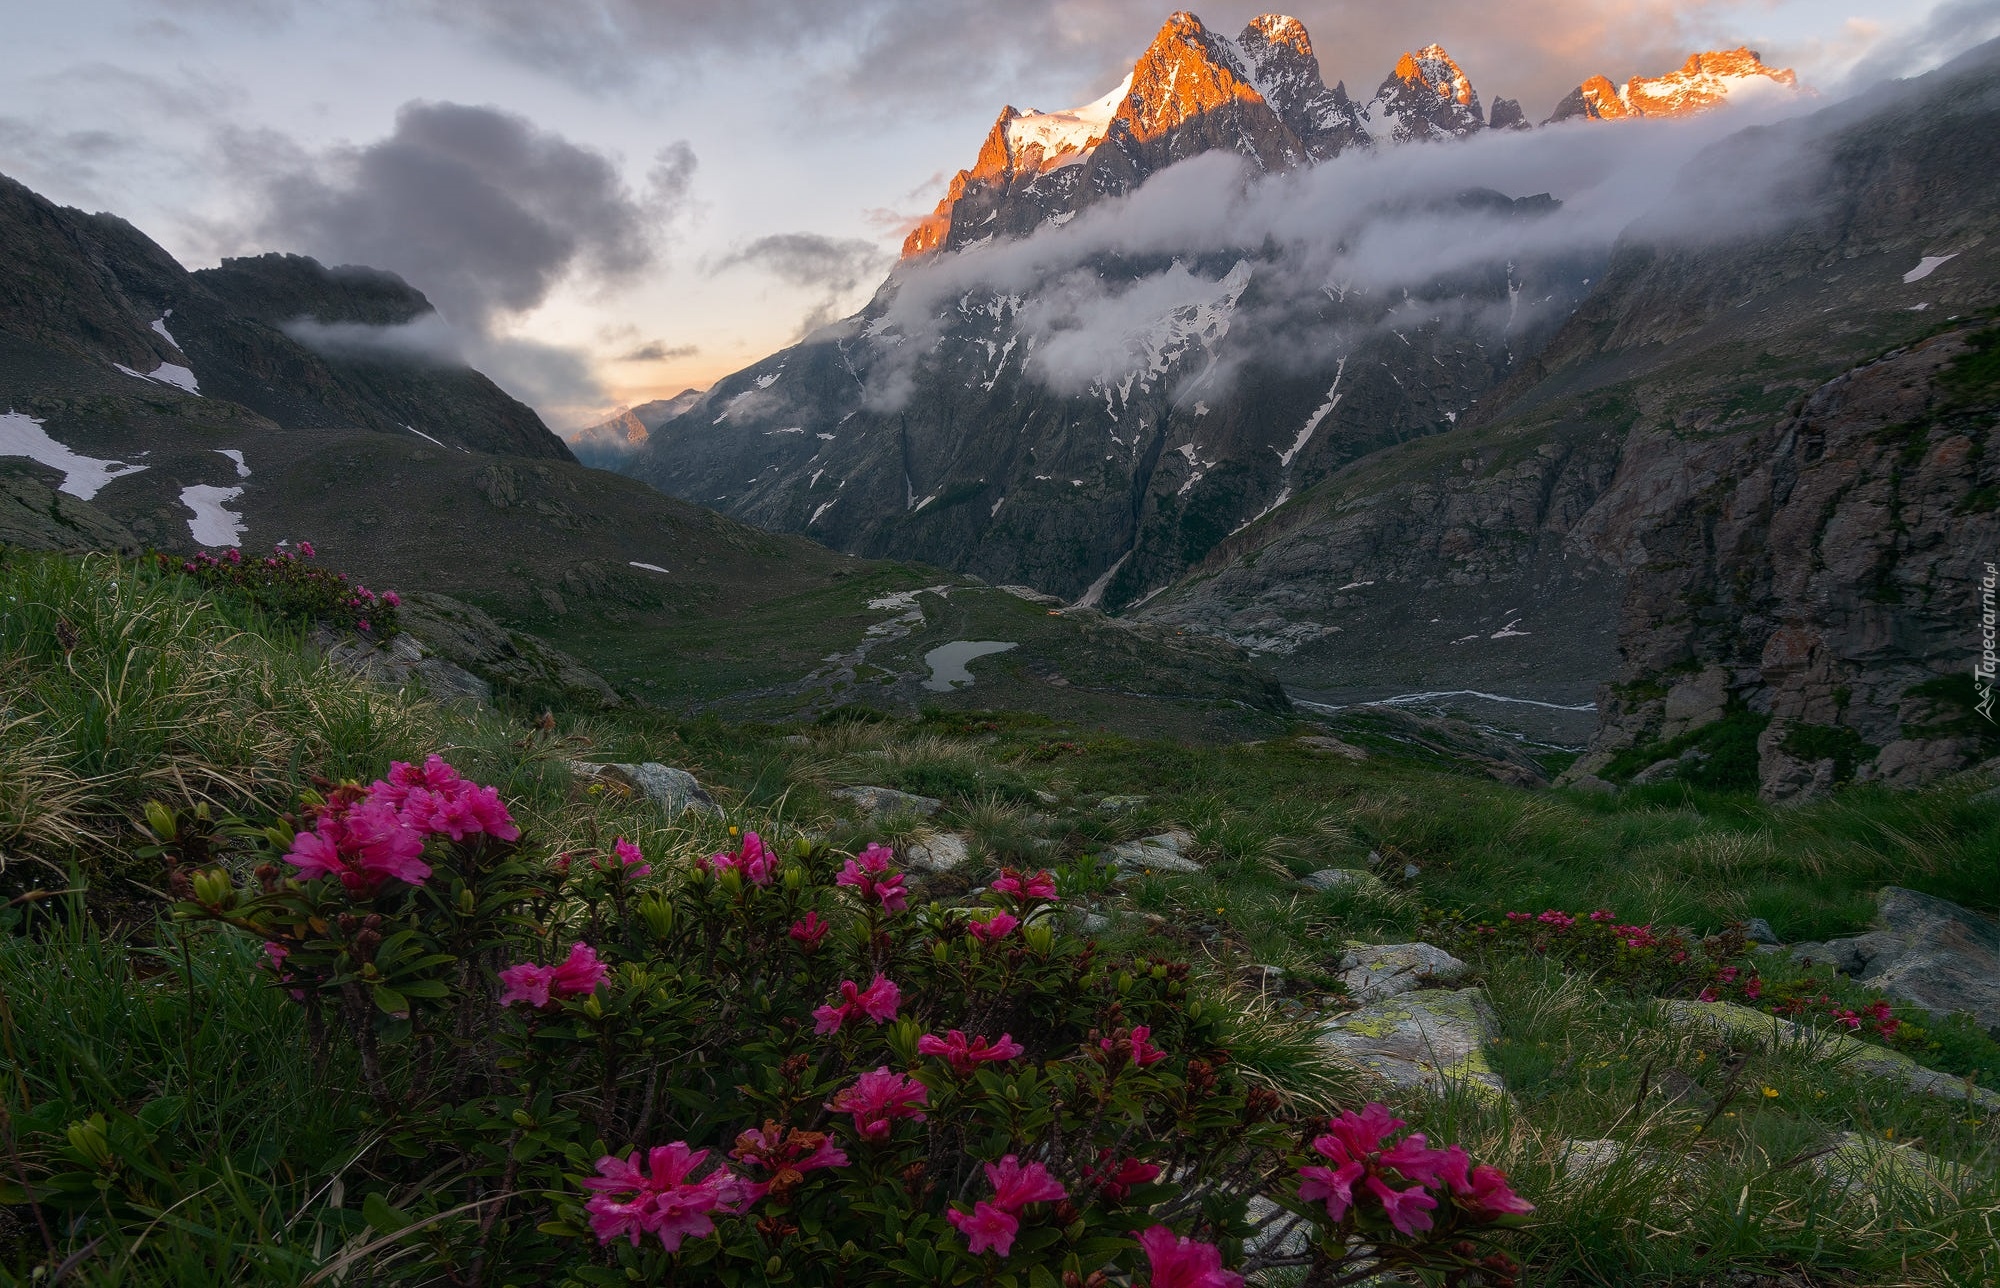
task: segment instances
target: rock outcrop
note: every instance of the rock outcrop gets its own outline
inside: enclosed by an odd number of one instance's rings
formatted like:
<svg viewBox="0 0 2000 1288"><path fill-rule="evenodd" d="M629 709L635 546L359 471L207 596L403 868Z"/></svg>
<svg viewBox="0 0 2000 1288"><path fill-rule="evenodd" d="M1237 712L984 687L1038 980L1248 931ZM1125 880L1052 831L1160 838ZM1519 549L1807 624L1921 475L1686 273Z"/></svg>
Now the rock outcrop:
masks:
<svg viewBox="0 0 2000 1288"><path fill-rule="evenodd" d="M1320 1040L1338 1060L1400 1088L1465 1089L1483 1097L1505 1096L1505 1084L1486 1056L1485 1047L1498 1034L1498 1023L1482 989L1468 988L1454 991L1422 990L1363 1007L1326 1024Z"/></svg>
<svg viewBox="0 0 2000 1288"><path fill-rule="evenodd" d="M1792 945L1792 961L1825 963L1892 997L1912 1003L1938 1016L1964 1012L1988 1030L2000 1031L2000 925L1948 901L1892 885L1881 890L1877 902L1877 928L1862 935L1824 942Z"/></svg>
<svg viewBox="0 0 2000 1288"><path fill-rule="evenodd" d="M1716 107L1732 97L1796 91L1797 77L1793 70L1768 67L1755 50L1740 48L1726 51L1710 51L1691 55L1679 69L1656 77L1633 77L1620 87L1601 75L1585 80L1559 103L1546 123L1552 124L1571 119L1613 120L1631 117L1680 116Z"/></svg>

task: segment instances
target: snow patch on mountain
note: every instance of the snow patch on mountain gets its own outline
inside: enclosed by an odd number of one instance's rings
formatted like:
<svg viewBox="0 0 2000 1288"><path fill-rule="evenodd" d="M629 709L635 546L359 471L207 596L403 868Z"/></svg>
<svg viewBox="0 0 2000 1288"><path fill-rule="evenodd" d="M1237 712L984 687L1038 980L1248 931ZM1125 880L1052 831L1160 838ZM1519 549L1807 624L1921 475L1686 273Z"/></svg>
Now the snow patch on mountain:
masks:
<svg viewBox="0 0 2000 1288"><path fill-rule="evenodd" d="M141 372L118 363L111 364L122 373L144 380L174 386L199 397L198 379L189 367L161 362L151 373Z"/></svg>
<svg viewBox="0 0 2000 1288"><path fill-rule="evenodd" d="M111 481L122 476L143 471L147 466L86 457L50 437L42 427L45 422L34 417L11 411L0 415L0 455L24 457L63 472L65 476L57 490L87 501L92 499Z"/></svg>
<svg viewBox="0 0 2000 1288"><path fill-rule="evenodd" d="M1040 148L1040 170L1048 171L1080 161L1104 138L1110 122L1131 91L1132 77L1129 73L1123 82L1099 100L1084 106L1051 113L1032 112L1015 117L1005 128L1010 159L1018 165L1030 147Z"/></svg>
<svg viewBox="0 0 2000 1288"><path fill-rule="evenodd" d="M180 490L180 501L194 513L187 523L192 539L199 545L211 548L239 547L246 524L241 515L227 508L227 504L242 496L244 489L240 487L225 488L212 485L193 485Z"/></svg>

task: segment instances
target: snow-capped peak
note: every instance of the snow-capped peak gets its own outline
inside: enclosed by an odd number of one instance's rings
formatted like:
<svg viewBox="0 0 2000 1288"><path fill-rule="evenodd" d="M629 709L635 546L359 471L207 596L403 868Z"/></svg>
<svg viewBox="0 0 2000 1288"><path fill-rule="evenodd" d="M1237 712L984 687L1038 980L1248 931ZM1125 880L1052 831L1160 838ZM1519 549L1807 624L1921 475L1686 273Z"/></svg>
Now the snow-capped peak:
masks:
<svg viewBox="0 0 2000 1288"><path fill-rule="evenodd" d="M1740 49L1692 53L1680 68L1656 77L1633 77L1620 87L1601 74L1585 80L1557 106L1550 123L1577 117L1595 120L1684 115L1720 106L1731 98L1797 92L1796 72L1766 66L1756 50Z"/></svg>

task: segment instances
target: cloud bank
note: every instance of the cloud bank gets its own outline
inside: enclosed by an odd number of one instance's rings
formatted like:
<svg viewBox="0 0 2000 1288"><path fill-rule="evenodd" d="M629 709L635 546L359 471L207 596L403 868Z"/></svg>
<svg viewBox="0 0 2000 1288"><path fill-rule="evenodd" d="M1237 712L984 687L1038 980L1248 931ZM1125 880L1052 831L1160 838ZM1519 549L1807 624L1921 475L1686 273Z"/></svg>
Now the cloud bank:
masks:
<svg viewBox="0 0 2000 1288"><path fill-rule="evenodd" d="M967 292L1028 297L1015 323L1034 350L1026 371L1058 392L1072 393L1095 382L1114 383L1132 368L1135 338L1175 311L1215 299L1218 280L1241 258L1258 265L1258 290L1237 310L1233 327L1259 327L1260 358L1282 357L1287 347L1323 356L1339 337L1299 331L1297 320L1312 296L1372 298L1381 326L1406 326L1458 308L1455 324L1503 329L1535 301L1507 301L1505 290L1542 266L1600 261L1623 236L1664 243L1732 238L1796 215L1814 161L1804 131L1744 129L1804 106L1768 103L1688 119L1571 124L1526 132L1495 131L1461 142L1355 151L1308 170L1270 176L1256 175L1234 154L1208 153L1162 171L1129 197L1097 204L1063 227L1046 226L1024 240L986 245L898 269L884 323L908 339L883 349L868 382L871 407L898 408L912 388L911 373ZM1475 279L1506 302L1500 310L1451 303Z"/></svg>

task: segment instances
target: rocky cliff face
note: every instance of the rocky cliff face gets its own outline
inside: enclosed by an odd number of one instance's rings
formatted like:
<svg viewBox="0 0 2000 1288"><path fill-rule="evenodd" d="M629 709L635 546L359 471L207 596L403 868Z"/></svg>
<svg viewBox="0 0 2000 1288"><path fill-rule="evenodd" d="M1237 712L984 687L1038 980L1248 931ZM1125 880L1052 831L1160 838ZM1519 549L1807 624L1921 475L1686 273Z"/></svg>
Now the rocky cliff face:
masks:
<svg viewBox="0 0 2000 1288"><path fill-rule="evenodd" d="M606 421L564 434L565 441L581 462L599 468L613 468L646 444L652 432L667 421L691 409L702 397L701 391L690 388L669 399L654 400L625 410Z"/></svg>
<svg viewBox="0 0 2000 1288"><path fill-rule="evenodd" d="M1377 141L1404 143L1464 137L1486 126L1478 95L1469 78L1442 47L1434 43L1414 53L1405 53L1362 113L1365 130Z"/></svg>
<svg viewBox="0 0 2000 1288"><path fill-rule="evenodd" d="M1627 246L1563 330L1458 428L1363 460L1229 541L1143 615L1224 635L1268 652L1293 689L1339 695L1472 689L1578 706L1600 680L1598 725L1576 774L1679 774L1735 754L1773 799L1822 789L1847 777L1913 784L2000 751L1995 725L1974 710L1975 611L1984 564L2000 546L1993 433L2000 400L1992 319L2000 309L1999 58L1991 49L1927 79L1784 127L1814 162L1786 219L1753 236L1666 251ZM1731 168L1763 157L1740 139L1714 150L1689 181L1728 184Z"/></svg>

